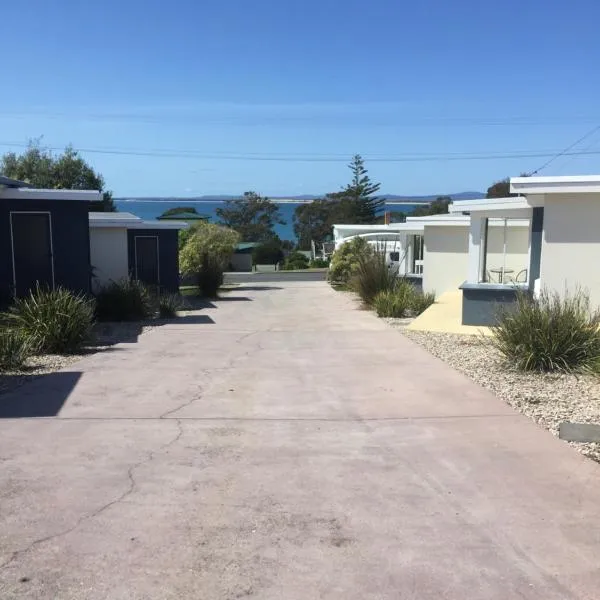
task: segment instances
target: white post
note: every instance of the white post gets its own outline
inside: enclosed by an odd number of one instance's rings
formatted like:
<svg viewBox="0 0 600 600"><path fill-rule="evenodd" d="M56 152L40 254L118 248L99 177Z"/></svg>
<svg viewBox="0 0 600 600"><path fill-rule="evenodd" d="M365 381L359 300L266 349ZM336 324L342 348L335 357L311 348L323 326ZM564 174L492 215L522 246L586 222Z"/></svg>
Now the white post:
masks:
<svg viewBox="0 0 600 600"><path fill-rule="evenodd" d="M506 264L507 242L507 218L504 218L503 231L503 254L502 277L502 283L506 282L505 281L506 273Z"/></svg>
<svg viewBox="0 0 600 600"><path fill-rule="evenodd" d="M480 279L481 251L482 244L481 244L484 225L484 219L471 214L470 223L468 257L468 268L467 281L471 283L479 283Z"/></svg>
<svg viewBox="0 0 600 600"><path fill-rule="evenodd" d="M404 234L404 254L403 258L404 268L404 274L412 273L412 264L413 248L414 236L411 234Z"/></svg>

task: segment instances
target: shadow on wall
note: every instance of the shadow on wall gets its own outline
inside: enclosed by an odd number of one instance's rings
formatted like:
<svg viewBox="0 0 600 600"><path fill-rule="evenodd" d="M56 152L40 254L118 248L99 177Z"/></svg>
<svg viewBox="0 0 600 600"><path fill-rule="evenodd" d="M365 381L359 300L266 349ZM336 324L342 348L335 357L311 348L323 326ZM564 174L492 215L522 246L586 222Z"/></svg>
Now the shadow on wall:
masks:
<svg viewBox="0 0 600 600"><path fill-rule="evenodd" d="M0 396L0 419L43 417L52 417L57 416L81 377L81 372L63 372L54 373L31 376L31 380L24 386Z"/></svg>

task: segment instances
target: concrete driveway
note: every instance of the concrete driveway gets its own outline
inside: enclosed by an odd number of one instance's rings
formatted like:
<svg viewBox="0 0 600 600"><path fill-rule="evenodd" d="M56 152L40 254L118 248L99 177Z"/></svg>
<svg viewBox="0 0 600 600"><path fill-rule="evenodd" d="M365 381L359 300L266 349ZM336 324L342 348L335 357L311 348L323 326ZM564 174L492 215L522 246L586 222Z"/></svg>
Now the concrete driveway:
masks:
<svg viewBox="0 0 600 600"><path fill-rule="evenodd" d="M225 599L252 598L275 600L339 599L348 600L403 599L428 600L597 599L600 595L600 468L364 311L357 310L349 295L333 292L324 282L290 284L236 289L199 316L154 329L136 341L81 360L65 372L35 380L13 394L0 397L3 416L44 414L48 417L3 418L0 427L0 597L69 600Z"/></svg>

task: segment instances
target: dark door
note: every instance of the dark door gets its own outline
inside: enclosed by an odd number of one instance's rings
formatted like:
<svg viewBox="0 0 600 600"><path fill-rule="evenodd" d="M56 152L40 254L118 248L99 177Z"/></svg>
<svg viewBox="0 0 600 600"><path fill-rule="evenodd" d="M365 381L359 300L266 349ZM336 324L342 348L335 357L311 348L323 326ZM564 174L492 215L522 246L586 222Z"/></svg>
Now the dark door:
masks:
<svg viewBox="0 0 600 600"><path fill-rule="evenodd" d="M158 238L155 236L135 236L136 279L148 285L159 285L158 242Z"/></svg>
<svg viewBox="0 0 600 600"><path fill-rule="evenodd" d="M51 237L51 226L50 215L46 213L23 213L15 212L10 214L12 242L15 292L17 296L27 295L39 282L40 286L52 288L54 284L53 277L53 263Z"/></svg>

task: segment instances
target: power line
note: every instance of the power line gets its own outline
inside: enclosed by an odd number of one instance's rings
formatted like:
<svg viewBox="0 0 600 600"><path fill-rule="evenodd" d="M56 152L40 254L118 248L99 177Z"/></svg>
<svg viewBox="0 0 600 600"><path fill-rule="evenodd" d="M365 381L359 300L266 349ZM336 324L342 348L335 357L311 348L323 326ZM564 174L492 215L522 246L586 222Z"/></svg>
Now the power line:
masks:
<svg viewBox="0 0 600 600"><path fill-rule="evenodd" d="M230 113L224 113L219 109L211 112L210 108L186 111L94 112L71 113L56 111L35 110L27 111L0 111L0 118L29 119L36 118L100 121L118 121L136 123L166 124L181 121L188 125L220 125L227 124L247 126L262 126L266 123L277 123L296 122L303 124L309 121L334 120L337 122L367 115L375 118L380 125L396 127L483 126L503 126L514 125L520 127L530 125L538 126L563 125L578 123L597 122L599 116L587 115L564 116L558 115L538 116L534 115L484 116L400 116L395 113L381 111L375 107L368 107L348 112L342 111L337 113L326 107L307 113L299 112L295 114L284 107L280 109L276 107L269 112L259 106L255 108L250 106Z"/></svg>
<svg viewBox="0 0 600 600"><path fill-rule="evenodd" d="M209 154L194 150L165 150L155 149L146 151L132 149L112 148L77 147L76 150L83 153L125 156L131 156L165 158L181 158L205 160L258 161L274 162L347 163L349 157L338 155L284 155L244 153L213 153ZM600 128L599 126L574 144L557 154L553 151L474 152L467 153L385 155L365 155L364 158L370 162L392 163L413 162L440 162L538 158L552 157L538 171L560 156L575 156L600 155L600 150L580 151L568 152L572 147ZM28 144L13 142L0 142L0 146L7 147L28 148ZM47 150L62 151L64 147L52 146L44 146Z"/></svg>
<svg viewBox="0 0 600 600"><path fill-rule="evenodd" d="M562 156L566 156L583 155L589 153L591 154L593 152L586 152L585 150L580 153L569 153L569 151L583 141L595 133L600 129L600 125L595 126L595 127L573 143L566 147L565 149L553 156L541 166L537 169L528 174L531 176L537 174L548 166L558 158Z"/></svg>

